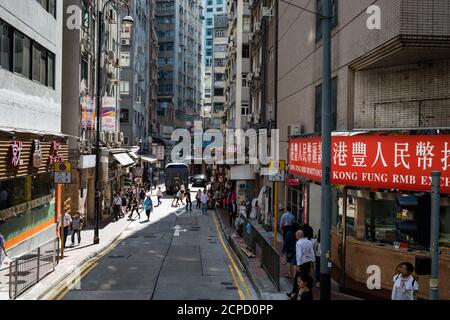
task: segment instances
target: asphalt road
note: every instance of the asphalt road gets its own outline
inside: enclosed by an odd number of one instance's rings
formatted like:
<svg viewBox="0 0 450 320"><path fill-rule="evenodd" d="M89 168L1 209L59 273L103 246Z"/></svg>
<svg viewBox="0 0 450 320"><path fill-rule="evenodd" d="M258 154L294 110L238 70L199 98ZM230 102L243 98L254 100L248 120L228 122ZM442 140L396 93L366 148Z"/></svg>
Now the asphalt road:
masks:
<svg viewBox="0 0 450 320"><path fill-rule="evenodd" d="M177 208L171 207L172 197L165 197L161 206L154 209L149 223L144 212L141 213L141 219L133 222L126 230L121 240L112 245L112 249L102 257L90 261L83 267L83 271L71 288L67 288L54 295L52 299L89 300L93 299L108 300L114 299L123 300L164 300L168 299L183 300L214 300L218 299L229 300L239 300L256 299L256 294L221 232L215 213L210 210L207 215L202 215L201 211L195 208L195 187L192 191L193 213L186 212L184 205ZM179 225L178 233L174 228Z"/></svg>

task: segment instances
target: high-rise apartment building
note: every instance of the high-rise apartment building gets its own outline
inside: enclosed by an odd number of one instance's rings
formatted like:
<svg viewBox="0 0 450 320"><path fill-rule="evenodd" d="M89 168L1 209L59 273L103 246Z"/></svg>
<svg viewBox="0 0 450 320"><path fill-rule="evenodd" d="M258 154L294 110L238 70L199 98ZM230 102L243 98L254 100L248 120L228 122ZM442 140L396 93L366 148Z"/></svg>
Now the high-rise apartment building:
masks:
<svg viewBox="0 0 450 320"><path fill-rule="evenodd" d="M170 138L173 129L179 127L192 127L195 119L199 119L201 106L202 48L202 8L200 0L188 0L176 1L156 0L156 26L159 46L158 63L158 106L157 111L160 135L165 138Z"/></svg>

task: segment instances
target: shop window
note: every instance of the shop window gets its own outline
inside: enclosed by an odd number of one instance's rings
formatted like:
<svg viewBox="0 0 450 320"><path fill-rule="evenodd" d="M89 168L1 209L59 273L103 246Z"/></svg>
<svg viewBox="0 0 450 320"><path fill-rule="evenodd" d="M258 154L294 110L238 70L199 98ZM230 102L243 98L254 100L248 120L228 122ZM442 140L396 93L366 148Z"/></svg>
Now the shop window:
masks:
<svg viewBox="0 0 450 320"><path fill-rule="evenodd" d="M392 245L396 242L406 243L410 248L415 249L426 250L429 248L430 234L430 209L431 203L429 194L419 194L417 195L399 196L394 200L365 200L365 211L366 239L369 241L389 244Z"/></svg>
<svg viewBox="0 0 450 320"><path fill-rule="evenodd" d="M355 222L356 204L356 200L352 195L347 195L346 220L346 234L349 235L355 236ZM337 215L333 219L332 223L337 226L339 230L341 230L344 210L344 198L343 193L339 192L337 202L338 200L338 208Z"/></svg>

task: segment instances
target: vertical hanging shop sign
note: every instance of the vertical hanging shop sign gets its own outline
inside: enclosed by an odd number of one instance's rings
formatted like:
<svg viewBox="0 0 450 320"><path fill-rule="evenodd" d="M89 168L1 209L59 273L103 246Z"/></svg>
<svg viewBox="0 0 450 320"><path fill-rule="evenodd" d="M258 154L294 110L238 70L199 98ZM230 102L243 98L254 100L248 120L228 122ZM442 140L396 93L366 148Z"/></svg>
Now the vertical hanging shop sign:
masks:
<svg viewBox="0 0 450 320"><path fill-rule="evenodd" d="M39 168L42 164L42 150L41 143L39 139L34 139L33 141L33 145L32 162L32 166L35 168Z"/></svg>
<svg viewBox="0 0 450 320"><path fill-rule="evenodd" d="M23 164L23 159L22 161L21 157L23 142L15 140L11 142L9 150L9 163L12 167L16 168L21 165Z"/></svg>
<svg viewBox="0 0 450 320"><path fill-rule="evenodd" d="M64 158L63 156L59 154L61 145L59 142L54 140L55 141L52 141L49 155L47 163L49 166L55 163L59 163L64 162Z"/></svg>

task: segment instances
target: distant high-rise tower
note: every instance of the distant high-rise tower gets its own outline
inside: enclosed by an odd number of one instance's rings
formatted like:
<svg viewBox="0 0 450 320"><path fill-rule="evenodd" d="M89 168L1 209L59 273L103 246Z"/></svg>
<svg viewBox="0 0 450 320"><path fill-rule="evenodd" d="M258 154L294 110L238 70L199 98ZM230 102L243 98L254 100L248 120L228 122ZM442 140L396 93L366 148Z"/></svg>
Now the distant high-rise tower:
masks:
<svg viewBox="0 0 450 320"><path fill-rule="evenodd" d="M199 119L201 107L202 69L202 11L201 0L156 0L156 27L159 47L158 62L158 105L157 112L160 135L169 139L174 128L192 127L195 120Z"/></svg>

